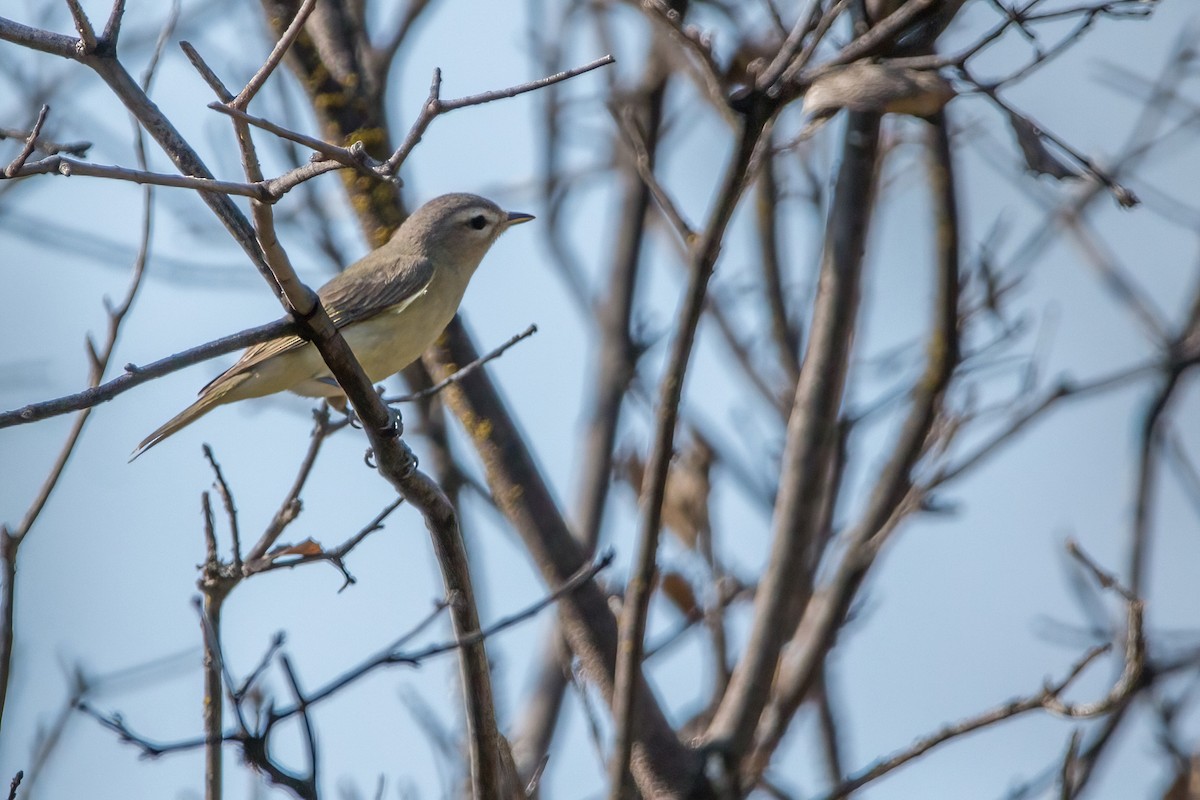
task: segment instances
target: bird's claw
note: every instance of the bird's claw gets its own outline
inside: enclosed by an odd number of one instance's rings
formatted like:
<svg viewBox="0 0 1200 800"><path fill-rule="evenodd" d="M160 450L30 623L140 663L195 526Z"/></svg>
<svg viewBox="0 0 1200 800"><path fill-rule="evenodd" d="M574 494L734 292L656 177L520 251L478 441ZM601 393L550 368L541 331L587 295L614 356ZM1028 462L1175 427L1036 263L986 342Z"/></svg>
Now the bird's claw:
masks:
<svg viewBox="0 0 1200 800"><path fill-rule="evenodd" d="M408 478L418 467L418 460L401 438L404 431L402 416L398 410L390 406L385 406L388 412L388 424L378 432L382 436L396 439L401 451L402 461L399 472L401 478ZM364 460L368 467L377 470L378 466L374 450L369 448L365 453Z"/></svg>
<svg viewBox="0 0 1200 800"><path fill-rule="evenodd" d="M388 412L389 420L387 426L381 433L394 438L399 438L403 435L404 429L403 421L401 413L396 409L391 406L384 405Z"/></svg>
<svg viewBox="0 0 1200 800"><path fill-rule="evenodd" d="M399 470L399 478L405 479L412 475L417 469L419 465L419 460L402 440L399 444L401 449L402 463ZM364 462L370 469L378 469L378 464L376 458L374 448L368 448L364 454Z"/></svg>

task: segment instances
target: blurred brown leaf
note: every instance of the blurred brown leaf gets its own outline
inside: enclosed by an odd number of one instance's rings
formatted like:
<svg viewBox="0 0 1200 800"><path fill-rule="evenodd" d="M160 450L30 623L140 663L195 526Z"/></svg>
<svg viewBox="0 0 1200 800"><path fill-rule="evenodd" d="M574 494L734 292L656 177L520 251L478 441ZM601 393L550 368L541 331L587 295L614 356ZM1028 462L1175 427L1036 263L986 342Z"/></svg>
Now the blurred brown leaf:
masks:
<svg viewBox="0 0 1200 800"><path fill-rule="evenodd" d="M899 67L886 63L855 62L844 66L834 68L819 76L807 90L804 97L804 110L810 121L800 136L808 137L838 111L844 108L852 111L905 114L925 117L940 111L956 93L951 84L937 72Z"/></svg>
<svg viewBox="0 0 1200 800"><path fill-rule="evenodd" d="M290 545L282 545L272 549L268 555L272 559L293 555L302 556L313 556L320 555L324 552L320 544L310 537L300 542Z"/></svg>
<svg viewBox="0 0 1200 800"><path fill-rule="evenodd" d="M1195 755L1184 764L1180 764L1175 777L1162 796L1162 800L1200 800L1200 755Z"/></svg>
<svg viewBox="0 0 1200 800"><path fill-rule="evenodd" d="M690 582L683 576L676 572L667 572L661 576L660 585L660 591L689 619L698 619L703 615Z"/></svg>

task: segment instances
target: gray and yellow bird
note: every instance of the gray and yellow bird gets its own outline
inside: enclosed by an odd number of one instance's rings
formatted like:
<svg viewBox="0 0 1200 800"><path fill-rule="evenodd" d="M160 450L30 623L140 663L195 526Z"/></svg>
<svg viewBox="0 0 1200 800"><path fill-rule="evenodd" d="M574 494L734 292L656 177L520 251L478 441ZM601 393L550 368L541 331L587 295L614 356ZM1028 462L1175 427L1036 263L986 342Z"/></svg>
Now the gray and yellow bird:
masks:
<svg viewBox="0 0 1200 800"><path fill-rule="evenodd" d="M387 243L362 258L322 286L317 296L372 381L378 382L411 364L437 339L456 313L470 279L494 241L509 227L534 219L529 213L507 212L483 197L459 192L434 198L409 216ZM141 441L130 460L220 405L288 390L306 397L336 398L344 395L314 345L297 336L285 336L248 348L234 365L201 389L198 400Z"/></svg>

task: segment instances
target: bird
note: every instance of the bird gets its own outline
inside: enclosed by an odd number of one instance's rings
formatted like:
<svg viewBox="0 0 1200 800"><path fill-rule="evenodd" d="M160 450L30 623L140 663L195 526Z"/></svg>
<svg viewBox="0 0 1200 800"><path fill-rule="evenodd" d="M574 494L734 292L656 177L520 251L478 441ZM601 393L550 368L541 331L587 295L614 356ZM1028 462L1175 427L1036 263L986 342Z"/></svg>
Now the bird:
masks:
<svg viewBox="0 0 1200 800"><path fill-rule="evenodd" d="M323 285L316 293L335 326L339 329L369 378L376 383L411 364L437 339L455 315L469 281L490 247L507 228L535 219L532 214L506 211L488 199L470 193L452 193L433 198L411 214L384 245L375 249ZM286 391L344 402L344 394L313 344L297 336L288 334L248 348L235 364L202 388L196 401L145 438L130 456L130 461L220 405Z"/></svg>

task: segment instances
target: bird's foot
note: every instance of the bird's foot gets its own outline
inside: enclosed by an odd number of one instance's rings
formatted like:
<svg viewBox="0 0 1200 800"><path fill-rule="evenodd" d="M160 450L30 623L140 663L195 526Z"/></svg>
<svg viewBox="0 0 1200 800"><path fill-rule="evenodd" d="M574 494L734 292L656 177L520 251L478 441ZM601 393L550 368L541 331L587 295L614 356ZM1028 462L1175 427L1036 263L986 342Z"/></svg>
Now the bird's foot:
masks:
<svg viewBox="0 0 1200 800"><path fill-rule="evenodd" d="M418 460L411 450L402 439L404 428L402 417L398 410L390 406L386 406L388 413L388 425L379 431L381 436L396 439L400 450L401 461L398 466L398 473L401 478L408 478L418 468ZM367 449L364 459L367 465L372 468L378 468L376 455L373 449Z"/></svg>
<svg viewBox="0 0 1200 800"><path fill-rule="evenodd" d="M400 450L400 462L397 469L399 479L406 479L416 471L419 465L419 460L407 445L401 439L398 443ZM364 455L364 464L373 469L378 469L378 464L374 448L368 448Z"/></svg>

